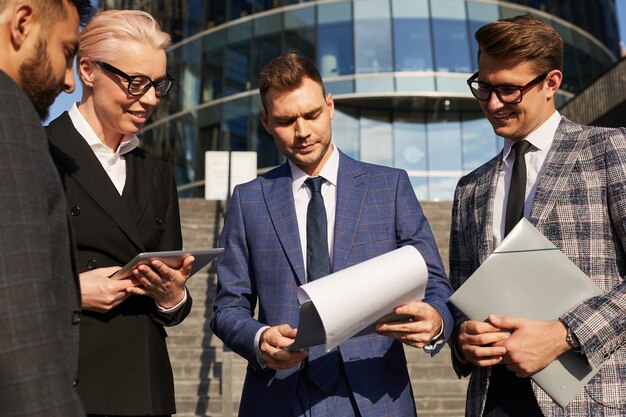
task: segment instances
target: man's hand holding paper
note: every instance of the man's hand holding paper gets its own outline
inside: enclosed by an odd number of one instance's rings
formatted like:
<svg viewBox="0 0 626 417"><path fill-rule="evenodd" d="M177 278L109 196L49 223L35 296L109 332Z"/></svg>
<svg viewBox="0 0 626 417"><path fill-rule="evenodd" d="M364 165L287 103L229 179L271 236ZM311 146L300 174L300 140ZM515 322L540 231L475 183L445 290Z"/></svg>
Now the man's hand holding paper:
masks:
<svg viewBox="0 0 626 417"><path fill-rule="evenodd" d="M290 351L286 349L294 342L297 333L297 329L293 329L287 324L283 324L276 326L270 327L264 330L260 337L259 346L263 361L267 367L277 370L280 369L287 369L296 366L307 357L307 352L300 350Z"/></svg>
<svg viewBox="0 0 626 417"><path fill-rule="evenodd" d="M412 347L421 348L431 343L434 338L442 332L442 318L436 309L428 304L423 302L411 302L396 308L394 312L399 315L407 315L413 317L405 321L398 321L378 324L375 328L378 333L385 336L392 337Z"/></svg>

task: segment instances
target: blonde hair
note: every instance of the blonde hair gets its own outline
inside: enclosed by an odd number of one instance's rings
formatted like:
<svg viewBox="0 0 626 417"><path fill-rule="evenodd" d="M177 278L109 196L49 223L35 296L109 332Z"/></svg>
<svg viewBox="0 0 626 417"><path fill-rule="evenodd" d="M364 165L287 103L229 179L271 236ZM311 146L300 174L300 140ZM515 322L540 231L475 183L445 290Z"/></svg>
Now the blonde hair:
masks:
<svg viewBox="0 0 626 417"><path fill-rule="evenodd" d="M151 46L156 49L166 49L171 41L170 35L162 31L154 18L146 12L135 10L108 10L97 14L84 29L80 35L80 44L78 54L78 60L85 58L90 61L115 61L118 57L120 44L127 41L135 41Z"/></svg>

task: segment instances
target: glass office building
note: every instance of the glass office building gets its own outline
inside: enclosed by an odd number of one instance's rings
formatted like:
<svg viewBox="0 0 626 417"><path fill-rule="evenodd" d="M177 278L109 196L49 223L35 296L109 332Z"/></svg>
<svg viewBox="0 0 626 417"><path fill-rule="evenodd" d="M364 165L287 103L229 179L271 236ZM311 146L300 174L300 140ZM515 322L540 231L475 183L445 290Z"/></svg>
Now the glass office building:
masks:
<svg viewBox="0 0 626 417"><path fill-rule="evenodd" d="M477 70L474 32L487 22L522 14L534 14L552 24L565 40L564 79L557 104L564 103L614 64L620 54L614 0L561 1L419 0L327 0L323 1L249 0L228 0L210 1L188 0L151 2L149 11L159 16L165 30L175 34L176 43L168 50L168 70L177 80L176 85L143 131L144 146L171 162L174 167L179 185L200 183L204 176L204 152L210 150L257 151L260 172L284 161L259 121L258 72L272 58L287 51L312 57L323 75L327 91L333 94L336 106L332 140L345 153L360 160L407 169L418 198L425 200L451 200L458 178L493 157L502 145L483 116L477 102L470 94L465 80ZM203 196L201 188L191 189L185 195ZM120 7L115 1L107 1L103 6Z"/></svg>

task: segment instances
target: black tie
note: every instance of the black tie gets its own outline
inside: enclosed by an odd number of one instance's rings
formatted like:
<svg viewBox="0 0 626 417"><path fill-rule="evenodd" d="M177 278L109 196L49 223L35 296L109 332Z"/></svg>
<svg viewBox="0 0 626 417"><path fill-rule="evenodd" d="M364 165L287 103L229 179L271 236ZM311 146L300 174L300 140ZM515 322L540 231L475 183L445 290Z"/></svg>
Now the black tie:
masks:
<svg viewBox="0 0 626 417"><path fill-rule="evenodd" d="M306 224L307 242L307 269L308 281L312 281L330 274L330 265L327 232L327 220L323 197L321 193L321 188L322 184L325 180L322 176L308 178L305 183L311 190L312 194L307 209L307 220Z"/></svg>
<svg viewBox="0 0 626 417"><path fill-rule="evenodd" d="M330 263L327 232L327 220L323 197L321 193L321 187L325 179L319 176L309 178L304 182L312 191L311 199L308 204L306 229L307 237L307 277L309 282L330 274ZM326 393L330 393L338 381L339 375L339 353L336 348L326 354L323 344L309 348L309 355L306 362L305 371L311 381Z"/></svg>
<svg viewBox="0 0 626 417"><path fill-rule="evenodd" d="M510 232L523 216L525 199L526 185L526 164L524 156L531 145L528 141L523 140L514 144L512 148L515 152L515 161L512 170L512 174L508 193L505 226L505 237Z"/></svg>

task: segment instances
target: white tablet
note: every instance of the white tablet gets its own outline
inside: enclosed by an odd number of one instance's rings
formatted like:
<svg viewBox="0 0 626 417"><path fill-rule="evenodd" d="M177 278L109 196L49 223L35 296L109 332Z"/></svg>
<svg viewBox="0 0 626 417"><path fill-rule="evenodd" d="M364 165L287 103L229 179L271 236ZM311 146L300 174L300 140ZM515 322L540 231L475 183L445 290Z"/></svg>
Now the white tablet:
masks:
<svg viewBox="0 0 626 417"><path fill-rule="evenodd" d="M194 256L195 260L193 263L190 274L192 276L207 265L223 252L224 248L208 248L204 249L197 249L173 251L147 252L139 254L109 278L114 279L120 279L128 277L132 274L131 271L138 266L144 264L148 264L153 259L158 259L167 265L172 268L179 268L186 257L190 255Z"/></svg>

